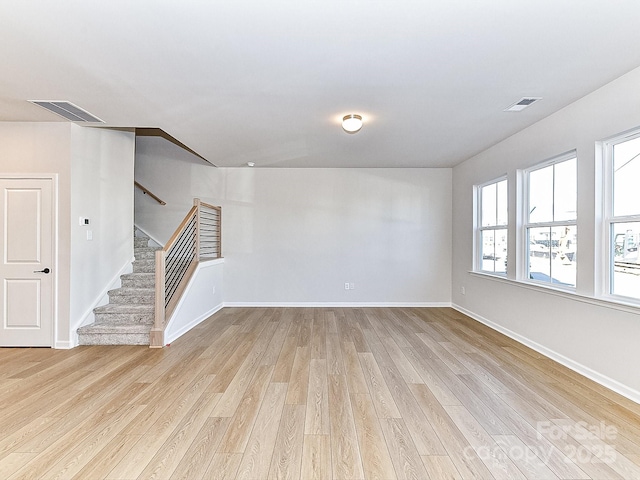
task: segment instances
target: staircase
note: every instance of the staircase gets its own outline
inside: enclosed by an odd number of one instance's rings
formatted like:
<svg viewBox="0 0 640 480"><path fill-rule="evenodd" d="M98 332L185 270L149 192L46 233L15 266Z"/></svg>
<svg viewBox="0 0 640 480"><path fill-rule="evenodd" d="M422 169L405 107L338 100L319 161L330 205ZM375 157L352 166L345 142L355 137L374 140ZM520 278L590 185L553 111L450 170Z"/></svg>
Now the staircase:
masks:
<svg viewBox="0 0 640 480"><path fill-rule="evenodd" d="M134 252L133 273L126 274L121 276L121 287L108 292L109 298L109 303L94 309L95 323L79 328L78 332L80 345L149 345L149 334L154 322L155 274L155 252L157 248L148 246L149 238L145 236L135 236L134 241Z"/></svg>

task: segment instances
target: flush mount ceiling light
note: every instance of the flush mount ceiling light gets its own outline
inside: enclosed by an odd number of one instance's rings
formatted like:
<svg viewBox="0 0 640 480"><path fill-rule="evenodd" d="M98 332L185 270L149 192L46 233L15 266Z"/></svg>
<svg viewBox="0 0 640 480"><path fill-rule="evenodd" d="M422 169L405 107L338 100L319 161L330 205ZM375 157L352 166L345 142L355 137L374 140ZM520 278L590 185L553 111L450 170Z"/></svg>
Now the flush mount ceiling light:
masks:
<svg viewBox="0 0 640 480"><path fill-rule="evenodd" d="M342 127L345 132L351 134L357 133L361 129L363 124L361 116L356 114L351 114L343 117L342 123Z"/></svg>

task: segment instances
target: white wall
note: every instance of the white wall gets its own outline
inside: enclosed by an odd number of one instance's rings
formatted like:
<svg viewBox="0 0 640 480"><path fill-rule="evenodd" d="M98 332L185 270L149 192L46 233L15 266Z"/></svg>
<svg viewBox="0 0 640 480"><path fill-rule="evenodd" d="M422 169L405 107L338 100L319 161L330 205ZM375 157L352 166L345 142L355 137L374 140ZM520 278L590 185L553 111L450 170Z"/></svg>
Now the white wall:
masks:
<svg viewBox="0 0 640 480"><path fill-rule="evenodd" d="M478 318L483 319L599 381L640 401L640 377L635 366L640 364L640 349L636 346L640 335L640 309L621 310L602 302L588 302L597 292L593 271L601 267L602 252L598 244L596 216L602 200L594 194L598 181L595 142L640 125L640 69L637 69L454 168L453 175L453 269L452 298L455 305ZM515 190L516 170L526 168L553 156L577 148L578 160L578 233L579 237L577 293L586 297L557 295L542 288L533 289L514 282L498 281L469 272L472 268L473 234L473 185L507 174L509 182L509 214L510 218L509 251L515 252L516 194ZM513 277L513 261L508 274ZM460 293L464 285L466 296Z"/></svg>
<svg viewBox="0 0 640 480"><path fill-rule="evenodd" d="M75 329L100 296L101 291L123 265L126 258L129 262L133 255L133 168L135 139L132 133L82 127L67 122L45 123L0 123L0 173L33 174L56 174L58 182L57 214L58 218L57 251L57 267L52 273L56 276L57 294L54 346L60 348L74 347ZM86 242L86 228L77 225L80 214L92 218L93 242Z"/></svg>
<svg viewBox="0 0 640 480"><path fill-rule="evenodd" d="M214 168L192 158L161 138L138 138L136 157L136 179L168 203L163 207L144 195L136 194L136 225L164 243L191 206L193 196L223 208L223 239L225 304L318 304L322 303L383 304L446 304L450 301L451 227L451 169L328 169ZM355 290L344 291L344 282L354 283Z"/></svg>
<svg viewBox="0 0 640 480"><path fill-rule="evenodd" d="M133 132L81 127L73 124L71 132L71 288L70 324L73 333L81 324L93 321L93 307L107 302L106 292L115 282L119 284L119 274L131 266L133 258L133 179L134 170L135 136ZM80 216L90 218L89 226L79 226ZM87 241L87 231L91 231L93 239Z"/></svg>
<svg viewBox="0 0 640 480"><path fill-rule="evenodd" d="M56 263L57 268L52 267L58 300L54 308L54 322L55 332L54 345L67 346L70 339L69 315L70 275L70 214L71 192L70 157L71 146L70 133L72 124L65 122L51 123L0 122L0 173L25 174L51 174L57 176L58 203L57 208L58 228L57 245L58 253Z"/></svg>
<svg viewBox="0 0 640 480"><path fill-rule="evenodd" d="M217 259L200 262L167 325L164 340L166 344L170 343L212 315L223 307L223 283L224 259Z"/></svg>

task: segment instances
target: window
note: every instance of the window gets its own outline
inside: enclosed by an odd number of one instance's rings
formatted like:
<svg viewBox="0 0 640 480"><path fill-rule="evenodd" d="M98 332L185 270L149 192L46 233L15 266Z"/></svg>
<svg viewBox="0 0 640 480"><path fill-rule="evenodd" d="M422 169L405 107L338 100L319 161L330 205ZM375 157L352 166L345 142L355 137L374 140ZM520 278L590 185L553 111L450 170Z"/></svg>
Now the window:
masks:
<svg viewBox="0 0 640 480"><path fill-rule="evenodd" d="M574 152L557 158L538 167L525 171L525 177L527 188L527 200L524 221L527 265L525 270L527 279L560 287L575 287L576 275L577 232L576 227L577 185L577 160Z"/></svg>
<svg viewBox="0 0 640 480"><path fill-rule="evenodd" d="M638 250L640 246L640 193L639 189L640 171L640 131L633 134L619 138L606 145L606 156L609 173L609 192L607 204L606 225L609 237L609 250L608 255L609 277L608 282L610 294L636 299L640 299L640 258Z"/></svg>
<svg viewBox="0 0 640 480"><path fill-rule="evenodd" d="M508 228L508 214L507 179L503 179L478 187L478 200L477 240L478 250L476 268L481 271L502 274L506 274Z"/></svg>

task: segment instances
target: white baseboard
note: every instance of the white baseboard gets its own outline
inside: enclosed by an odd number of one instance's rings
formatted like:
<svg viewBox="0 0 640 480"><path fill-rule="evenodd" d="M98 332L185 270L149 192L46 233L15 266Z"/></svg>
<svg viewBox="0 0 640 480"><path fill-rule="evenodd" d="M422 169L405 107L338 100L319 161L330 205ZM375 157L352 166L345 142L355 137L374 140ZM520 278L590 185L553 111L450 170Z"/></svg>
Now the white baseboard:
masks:
<svg viewBox="0 0 640 480"><path fill-rule="evenodd" d="M95 316L93 310L97 307L107 304L109 300L108 295L108 291L121 287L121 275L132 272L133 268L132 264L135 258L130 258L120 269L107 285L94 300L91 305L83 314L77 322L71 327L72 335L72 341L68 342L72 348L79 344L78 340L77 329L83 326L91 324L95 322ZM59 347L63 349L67 347ZM58 345L59 341L55 343Z"/></svg>
<svg viewBox="0 0 640 480"><path fill-rule="evenodd" d="M75 345L73 341L69 341L56 341L54 347L54 349L71 349L77 346L77 340Z"/></svg>
<svg viewBox="0 0 640 480"><path fill-rule="evenodd" d="M209 311L203 314L181 328L177 331L170 337L165 338L164 341L167 345L171 343L181 336L207 319L211 316L219 311L224 308L224 304L220 304L215 307Z"/></svg>
<svg viewBox="0 0 640 480"><path fill-rule="evenodd" d="M636 403L640 404L640 392L571 359L540 344L470 311L456 304L452 304L452 308L493 329L553 360L595 382L623 396Z"/></svg>
<svg viewBox="0 0 640 480"><path fill-rule="evenodd" d="M284 308L307 307L324 308L329 308L333 307L338 308L378 308L387 307L391 308L396 307L451 307L451 302L224 302L224 307L245 307L268 308L273 308L277 307Z"/></svg>

